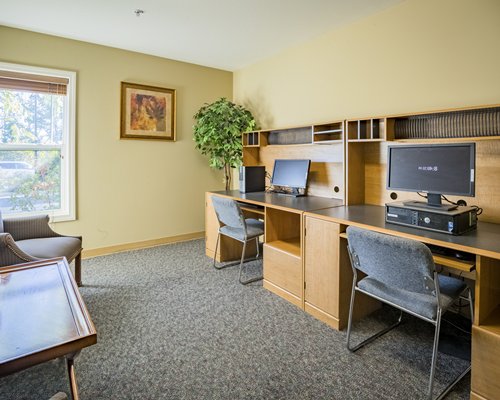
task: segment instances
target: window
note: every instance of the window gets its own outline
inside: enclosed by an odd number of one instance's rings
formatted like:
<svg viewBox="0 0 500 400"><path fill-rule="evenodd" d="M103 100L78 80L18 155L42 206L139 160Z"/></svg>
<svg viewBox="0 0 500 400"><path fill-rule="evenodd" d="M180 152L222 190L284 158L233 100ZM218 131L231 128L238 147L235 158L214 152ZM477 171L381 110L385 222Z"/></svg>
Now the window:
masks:
<svg viewBox="0 0 500 400"><path fill-rule="evenodd" d="M64 71L11 64L0 63L0 209L3 215L9 216L47 213L56 221L75 219L75 90L76 72Z"/></svg>

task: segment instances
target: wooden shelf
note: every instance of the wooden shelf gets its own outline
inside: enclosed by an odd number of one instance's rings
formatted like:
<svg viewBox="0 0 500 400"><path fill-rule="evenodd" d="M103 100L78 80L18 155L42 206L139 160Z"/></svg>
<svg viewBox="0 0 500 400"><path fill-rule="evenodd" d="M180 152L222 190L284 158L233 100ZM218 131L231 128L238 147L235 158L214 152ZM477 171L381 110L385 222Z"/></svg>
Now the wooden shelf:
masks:
<svg viewBox="0 0 500 400"><path fill-rule="evenodd" d="M468 261L462 260L452 257L445 256L441 255L433 254L433 258L435 263L450 268L455 269L466 272L472 272L475 268L475 261Z"/></svg>
<svg viewBox="0 0 500 400"><path fill-rule="evenodd" d="M345 190L344 169L345 161L344 142L345 138L344 129L345 125L343 120L287 127L267 129L243 133L243 166L264 166L268 174L272 173L276 159L310 159L311 163L308 184L308 195L340 199L344 200ZM268 178L265 183L270 184Z"/></svg>
<svg viewBox="0 0 500 400"><path fill-rule="evenodd" d="M314 131L314 135L318 135L332 133L342 133L343 131L343 129L329 129L331 130Z"/></svg>
<svg viewBox="0 0 500 400"><path fill-rule="evenodd" d="M301 143L297 144L289 144L285 145L275 144L268 145L265 147L274 148L282 148L287 147L285 148L292 147L306 146L310 146L314 143Z"/></svg>
<svg viewBox="0 0 500 400"><path fill-rule="evenodd" d="M366 119L352 120L346 121L347 133L347 137L348 141L358 141L362 142L367 141L382 141L386 139L386 134L385 129L386 123L385 118L374 118L370 119Z"/></svg>
<svg viewBox="0 0 500 400"><path fill-rule="evenodd" d="M422 143L426 142L427 143L442 143L459 142L484 141L499 140L500 136L490 136L484 137L473 137L439 138L426 138L404 139L394 139L390 142L407 143L413 143L417 142Z"/></svg>
<svg viewBox="0 0 500 400"><path fill-rule="evenodd" d="M243 133L242 134L242 139L243 147L260 147L260 133L258 132L245 132Z"/></svg>
<svg viewBox="0 0 500 400"><path fill-rule="evenodd" d="M342 142L343 144L344 136L344 125L343 121L338 121L330 123L317 125L313 125L313 135L312 139L314 144L330 144Z"/></svg>
<svg viewBox="0 0 500 400"><path fill-rule="evenodd" d="M243 147L260 147L269 145L278 146L288 146L310 144L322 142L334 143L337 142L343 142L344 136L344 121L337 121L328 123L308 125L295 127L281 128L251 132L243 132Z"/></svg>
<svg viewBox="0 0 500 400"><path fill-rule="evenodd" d="M479 325L473 325L472 330L472 352L471 391L475 393L480 393L482 397L472 396L471 399L477 399L492 400L500 398L500 365L498 361L500 357L500 304L488 315L484 322ZM478 309L476 303L476 310Z"/></svg>
<svg viewBox="0 0 500 400"><path fill-rule="evenodd" d="M265 215L265 210L262 208L257 208L241 206L240 204L240 209L244 211L252 213L261 215Z"/></svg>
<svg viewBox="0 0 500 400"><path fill-rule="evenodd" d="M498 335L500 340L500 306L497 306L486 319L482 324L477 327L489 333L496 335Z"/></svg>
<svg viewBox="0 0 500 400"><path fill-rule="evenodd" d="M348 139L348 142L367 143L365 142L382 142L386 141L383 139Z"/></svg>
<svg viewBox="0 0 500 400"><path fill-rule="evenodd" d="M438 139L451 141L460 140L470 140L478 138L482 139L500 136L500 105L477 108L461 109L403 115L387 118L393 132L392 138L399 140L411 140L430 139L434 140Z"/></svg>
<svg viewBox="0 0 500 400"><path fill-rule="evenodd" d="M470 261L460 260L456 258L441 255L433 254L433 258L435 263L450 268L466 272L472 272L475 268L475 261ZM339 237L346 239L348 238L346 232L339 233Z"/></svg>
<svg viewBox="0 0 500 400"><path fill-rule="evenodd" d="M343 140L341 139L336 139L332 140L322 140L316 141L312 144L342 144L343 142Z"/></svg>
<svg viewBox="0 0 500 400"><path fill-rule="evenodd" d="M295 257L300 258L301 254L300 243L300 236L295 238L281 240L277 240L270 242L266 243L267 246L271 247L276 250L283 252Z"/></svg>

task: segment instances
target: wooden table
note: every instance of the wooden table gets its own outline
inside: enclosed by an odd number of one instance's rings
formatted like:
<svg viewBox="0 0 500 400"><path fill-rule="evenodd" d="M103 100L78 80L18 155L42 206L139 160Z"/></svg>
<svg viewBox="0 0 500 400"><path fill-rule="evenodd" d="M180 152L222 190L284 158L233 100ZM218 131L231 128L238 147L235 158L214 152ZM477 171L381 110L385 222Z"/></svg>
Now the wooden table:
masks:
<svg viewBox="0 0 500 400"><path fill-rule="evenodd" d="M70 384L71 395L75 400L79 399L74 364L74 360L82 348L95 344L97 340L97 333L64 257L46 260L0 268L0 377L5 376L40 363L64 356L66 357Z"/></svg>

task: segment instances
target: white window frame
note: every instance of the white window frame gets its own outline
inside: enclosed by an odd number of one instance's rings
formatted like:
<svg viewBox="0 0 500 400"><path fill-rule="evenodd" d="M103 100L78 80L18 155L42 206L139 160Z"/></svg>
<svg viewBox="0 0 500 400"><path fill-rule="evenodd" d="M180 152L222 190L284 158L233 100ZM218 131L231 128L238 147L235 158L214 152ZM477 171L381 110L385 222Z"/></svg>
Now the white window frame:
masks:
<svg viewBox="0 0 500 400"><path fill-rule="evenodd" d="M48 76L68 78L67 93L64 99L64 123L63 142L62 146L54 145L46 145L0 144L0 150L52 150L56 149L61 151L61 209L55 210L9 213L7 217L14 217L45 214L48 214L53 222L76 220L76 204L75 187L76 176L75 167L76 163L75 156L76 128L76 72L70 71L37 67L25 65L0 62L0 69L15 72L28 73Z"/></svg>

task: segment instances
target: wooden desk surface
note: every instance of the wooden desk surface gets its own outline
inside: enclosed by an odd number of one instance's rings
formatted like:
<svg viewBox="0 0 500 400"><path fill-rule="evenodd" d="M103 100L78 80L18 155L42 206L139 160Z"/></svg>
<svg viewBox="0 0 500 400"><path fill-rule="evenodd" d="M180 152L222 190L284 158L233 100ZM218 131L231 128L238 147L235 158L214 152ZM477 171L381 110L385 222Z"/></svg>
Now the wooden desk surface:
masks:
<svg viewBox="0 0 500 400"><path fill-rule="evenodd" d="M33 365L76 352L84 347L97 343L97 334L65 259L60 258L0 268L0 376L4 376Z"/></svg>
<svg viewBox="0 0 500 400"><path fill-rule="evenodd" d="M317 210L333 207L342 206L343 200L322 197L312 196L293 197L275 193L261 192L241 193L237 190L233 190L231 191L221 191L211 192L211 193L241 201L262 206L266 206L282 210L299 212Z"/></svg>
<svg viewBox="0 0 500 400"><path fill-rule="evenodd" d="M441 246L494 258L500 259L500 224L496 224L483 222L479 222L476 230L457 236L393 224L385 222L385 207L381 206L365 205L351 205L314 211L306 213L306 215L319 216L341 224L363 227L384 233L393 234L397 232L399 236L415 239L429 244L433 244Z"/></svg>

